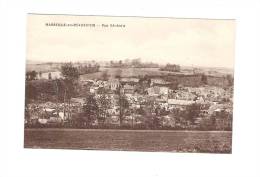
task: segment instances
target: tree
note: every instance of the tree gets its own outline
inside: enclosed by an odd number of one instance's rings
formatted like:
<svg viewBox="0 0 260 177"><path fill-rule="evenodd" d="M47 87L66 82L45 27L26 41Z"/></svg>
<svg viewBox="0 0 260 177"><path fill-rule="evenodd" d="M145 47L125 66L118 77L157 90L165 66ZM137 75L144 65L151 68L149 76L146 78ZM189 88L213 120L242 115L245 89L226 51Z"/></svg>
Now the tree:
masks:
<svg viewBox="0 0 260 177"><path fill-rule="evenodd" d="M231 74L227 74L226 77L226 78L228 81L228 85L231 86L233 85L234 81L234 80Z"/></svg>
<svg viewBox="0 0 260 177"><path fill-rule="evenodd" d="M121 69L117 69L115 72L115 78L120 79L121 79L122 70Z"/></svg>
<svg viewBox="0 0 260 177"><path fill-rule="evenodd" d="M110 67L113 67L114 65L114 61L112 59L110 62Z"/></svg>
<svg viewBox="0 0 260 177"><path fill-rule="evenodd" d="M198 118L200 114L201 110L201 104L194 103L190 105L186 108L186 113L187 113L185 117L186 119L193 123L195 122L196 118Z"/></svg>
<svg viewBox="0 0 260 177"><path fill-rule="evenodd" d="M48 75L48 79L51 80L52 78L52 76L50 72Z"/></svg>
<svg viewBox="0 0 260 177"><path fill-rule="evenodd" d="M169 63L163 68L160 69L163 71L178 72L180 72L180 65L173 64L169 64Z"/></svg>
<svg viewBox="0 0 260 177"><path fill-rule="evenodd" d="M126 111L129 107L129 103L125 96L120 94L119 97L119 103L120 111L119 109L120 113L119 118L120 122L120 126L122 125L123 119Z"/></svg>
<svg viewBox="0 0 260 177"><path fill-rule="evenodd" d="M30 71L26 72L26 79L27 81L32 80L36 80L37 76L37 72L33 70L34 71Z"/></svg>
<svg viewBox="0 0 260 177"><path fill-rule="evenodd" d="M37 72L33 70L31 73L31 79L34 80L37 78Z"/></svg>
<svg viewBox="0 0 260 177"><path fill-rule="evenodd" d="M65 64L61 66L61 72L64 78L68 80L77 80L79 77L79 72L77 68L72 65L72 63L65 63Z"/></svg>
<svg viewBox="0 0 260 177"><path fill-rule="evenodd" d="M160 116L163 116L164 115L164 111L166 110L160 109L160 108L158 105L155 109L155 115L157 116L153 116L153 128L157 128L156 129L161 127L162 125L160 118Z"/></svg>
<svg viewBox="0 0 260 177"><path fill-rule="evenodd" d="M150 129L153 128L153 121L154 115L150 112L146 110L145 109L145 114L141 117L143 117L143 122L146 129Z"/></svg>
<svg viewBox="0 0 260 177"><path fill-rule="evenodd" d="M57 97L57 100L60 101L64 101L64 100L66 85L65 81L61 79L57 79L53 81L53 85L54 84Z"/></svg>
<svg viewBox="0 0 260 177"><path fill-rule="evenodd" d="M111 106L111 102L107 95L103 92L98 100L99 106L99 113L98 120L99 124L104 124L105 121L108 115L108 110Z"/></svg>
<svg viewBox="0 0 260 177"><path fill-rule="evenodd" d="M122 66L122 60L119 61L119 66Z"/></svg>
<svg viewBox="0 0 260 177"><path fill-rule="evenodd" d="M152 122L153 120L152 128L158 129L159 128L162 126L162 121L161 123L160 117L157 116L153 116Z"/></svg>
<svg viewBox="0 0 260 177"><path fill-rule="evenodd" d="M225 110L220 110L222 111L215 112L210 116L212 117L210 117L213 122L212 125L212 129L227 130L231 130L232 128L232 123L233 113L231 112L229 112ZM220 121L217 121L218 120Z"/></svg>
<svg viewBox="0 0 260 177"><path fill-rule="evenodd" d="M132 63L131 61L132 66L137 67L139 67L141 64L141 59L139 58L135 59L132 59Z"/></svg>
<svg viewBox="0 0 260 177"><path fill-rule="evenodd" d="M83 106L83 111L85 118L85 122L86 122L88 126L96 119L97 119L98 111L99 110L98 106L97 101L94 96L95 95L88 95L86 99L86 101L84 105Z"/></svg>
<svg viewBox="0 0 260 177"><path fill-rule="evenodd" d="M42 72L40 70L39 74L39 78L43 77L42 76Z"/></svg>
<svg viewBox="0 0 260 177"><path fill-rule="evenodd" d="M37 76L37 72L33 70L33 71L30 72L30 76L31 80L35 80Z"/></svg>
<svg viewBox="0 0 260 177"><path fill-rule="evenodd" d="M26 88L25 91L26 91L25 95L25 99L28 101L30 99L36 99L38 94L38 92L36 88L33 84L26 84Z"/></svg>
<svg viewBox="0 0 260 177"><path fill-rule="evenodd" d="M204 74L202 74L201 77L201 82L204 84L208 84L208 80L206 75Z"/></svg>
<svg viewBox="0 0 260 177"><path fill-rule="evenodd" d="M69 118L71 114L70 107L70 100L72 96L76 94L76 90L77 82L79 78L79 72L77 68L72 65L72 63L65 63L61 68L61 72L64 78L65 87L64 92L64 111L65 109L65 102L69 103L68 104L68 116ZM64 112L65 114L65 111Z"/></svg>
<svg viewBox="0 0 260 177"><path fill-rule="evenodd" d="M29 81L30 79L30 72L26 72L26 81Z"/></svg>
<svg viewBox="0 0 260 177"><path fill-rule="evenodd" d="M109 76L108 75L108 71L106 70L102 73L101 77L103 81L104 80L107 81Z"/></svg>
<svg viewBox="0 0 260 177"><path fill-rule="evenodd" d="M100 66L99 64L96 64L96 72L99 72Z"/></svg>
<svg viewBox="0 0 260 177"><path fill-rule="evenodd" d="M72 65L72 63L65 63L61 68L61 72L64 78L65 84L65 89L66 95L68 98L69 99L75 94L76 90L76 88L77 82L79 78L79 72L77 68Z"/></svg>

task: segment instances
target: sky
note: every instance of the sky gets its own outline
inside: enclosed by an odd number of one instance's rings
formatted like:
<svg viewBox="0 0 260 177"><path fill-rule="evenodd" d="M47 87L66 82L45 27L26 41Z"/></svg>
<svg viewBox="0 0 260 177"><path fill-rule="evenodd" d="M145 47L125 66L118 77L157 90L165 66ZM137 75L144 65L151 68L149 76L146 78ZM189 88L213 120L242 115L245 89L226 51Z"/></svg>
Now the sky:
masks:
<svg viewBox="0 0 260 177"><path fill-rule="evenodd" d="M140 58L145 62L155 62L161 64L171 63L189 66L220 67L234 68L235 34L235 20L186 19L166 18L119 17L89 16L53 15L44 15L28 14L27 23L27 60L34 61L46 61L61 62L93 60L98 61L120 60ZM86 25L82 27L76 26L47 26L46 23L71 24L79 24ZM111 27L110 24L119 25L119 27ZM87 26L95 23L95 27Z"/></svg>

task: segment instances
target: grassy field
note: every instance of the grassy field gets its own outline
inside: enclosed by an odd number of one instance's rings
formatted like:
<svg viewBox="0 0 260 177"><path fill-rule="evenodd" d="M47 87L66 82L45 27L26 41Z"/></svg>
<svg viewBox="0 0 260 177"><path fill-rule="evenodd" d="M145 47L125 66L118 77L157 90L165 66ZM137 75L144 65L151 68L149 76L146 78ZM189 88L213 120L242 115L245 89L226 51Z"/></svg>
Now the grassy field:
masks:
<svg viewBox="0 0 260 177"><path fill-rule="evenodd" d="M181 152L197 152L220 153L231 153L232 132L212 131L177 131L155 130L108 130L70 129L25 129L24 148L44 148L67 149L86 149L109 150L119 150L142 151L158 151Z"/></svg>

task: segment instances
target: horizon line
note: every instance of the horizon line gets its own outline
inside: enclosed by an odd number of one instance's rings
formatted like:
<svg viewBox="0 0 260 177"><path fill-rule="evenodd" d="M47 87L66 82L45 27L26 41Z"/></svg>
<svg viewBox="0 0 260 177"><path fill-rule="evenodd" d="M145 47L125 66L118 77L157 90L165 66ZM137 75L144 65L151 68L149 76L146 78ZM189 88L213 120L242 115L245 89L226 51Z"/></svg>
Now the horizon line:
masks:
<svg viewBox="0 0 260 177"><path fill-rule="evenodd" d="M143 62L141 58L140 57L142 63L150 63L148 62L152 63L160 65L158 66L162 65L173 64L179 65L184 67L203 68L223 68L230 69L234 70L234 67L226 66L204 66L193 64L187 65L189 64L181 64L172 62L168 62L163 64L157 63L159 62L147 61ZM97 61L94 59L83 60L71 61L66 60L62 61L53 61L47 60L49 61L41 60L36 60L26 59L26 64L28 64L27 61L39 62L44 63L67 63L71 62L72 63L76 63L76 62L80 63L88 61L91 62L93 61L97 63L108 62L113 61L120 61L120 60L121 59L117 59L115 60L115 59L107 61L103 60L99 61ZM133 58L134 59L130 59L128 60L138 59L140 58ZM127 59L122 59L121 61L125 61Z"/></svg>

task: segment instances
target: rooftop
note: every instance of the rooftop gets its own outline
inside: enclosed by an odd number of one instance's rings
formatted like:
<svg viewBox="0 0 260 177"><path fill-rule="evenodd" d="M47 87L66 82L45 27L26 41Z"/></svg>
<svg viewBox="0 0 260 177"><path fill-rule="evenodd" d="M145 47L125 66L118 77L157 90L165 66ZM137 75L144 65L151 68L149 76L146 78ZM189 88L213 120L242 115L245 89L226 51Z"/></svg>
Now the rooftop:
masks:
<svg viewBox="0 0 260 177"><path fill-rule="evenodd" d="M189 100L182 100L172 99L168 99L168 104L177 105L190 105L196 102Z"/></svg>

